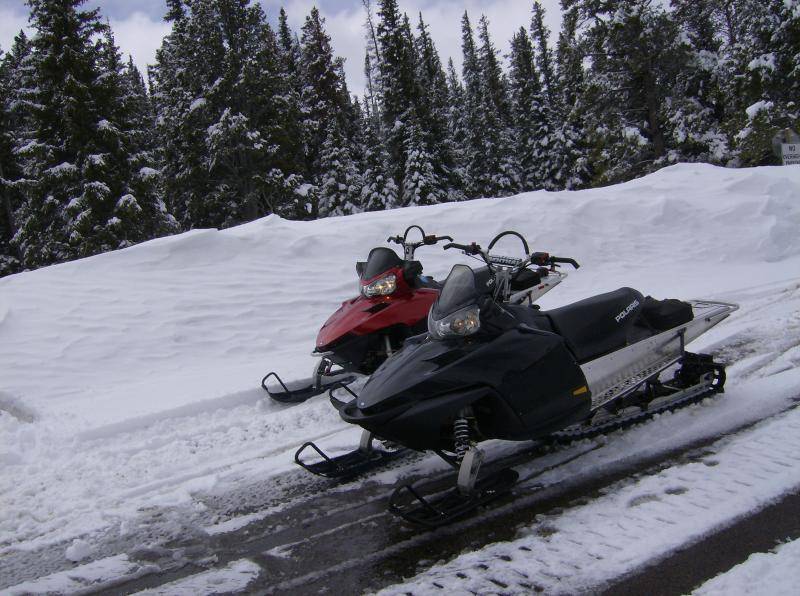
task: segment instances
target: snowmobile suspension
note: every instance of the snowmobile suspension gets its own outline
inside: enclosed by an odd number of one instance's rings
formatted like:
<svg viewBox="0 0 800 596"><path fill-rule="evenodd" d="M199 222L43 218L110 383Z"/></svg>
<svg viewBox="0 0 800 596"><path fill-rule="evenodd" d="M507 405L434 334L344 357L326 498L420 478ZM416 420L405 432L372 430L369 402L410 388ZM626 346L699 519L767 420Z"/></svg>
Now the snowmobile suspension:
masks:
<svg viewBox="0 0 800 596"><path fill-rule="evenodd" d="M454 448L457 462L461 463L470 446L470 430L469 423L465 415L467 412L462 411L459 418L456 419L453 426L454 442Z"/></svg>

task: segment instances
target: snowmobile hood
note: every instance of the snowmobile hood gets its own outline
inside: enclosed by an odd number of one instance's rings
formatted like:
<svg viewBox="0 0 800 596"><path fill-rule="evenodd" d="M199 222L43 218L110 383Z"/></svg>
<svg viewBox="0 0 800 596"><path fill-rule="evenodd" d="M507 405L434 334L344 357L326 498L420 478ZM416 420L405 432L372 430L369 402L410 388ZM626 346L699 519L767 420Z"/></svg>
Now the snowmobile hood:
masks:
<svg viewBox="0 0 800 596"><path fill-rule="evenodd" d="M501 383L502 367L492 366L496 358L506 358L504 341L467 341L460 339L444 341L430 339L426 336L418 336L407 341L404 347L379 367L362 389L356 402L359 409L368 411L396 406L403 400L414 401L431 397L460 388L486 384L493 385ZM491 356L486 355L491 350Z"/></svg>
<svg viewBox="0 0 800 596"><path fill-rule="evenodd" d="M396 325L413 326L426 317L429 310L438 295L438 290L422 288L405 294L371 298L360 296L347 301L327 320L318 333L316 344L318 350L323 351L335 342L349 334L358 335L366 335Z"/></svg>

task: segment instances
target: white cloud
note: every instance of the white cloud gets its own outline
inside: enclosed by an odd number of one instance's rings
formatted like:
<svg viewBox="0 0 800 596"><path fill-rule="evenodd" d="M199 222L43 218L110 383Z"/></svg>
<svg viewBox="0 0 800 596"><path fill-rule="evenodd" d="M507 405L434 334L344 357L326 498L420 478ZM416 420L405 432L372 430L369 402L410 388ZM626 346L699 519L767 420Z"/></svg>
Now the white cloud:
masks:
<svg viewBox="0 0 800 596"><path fill-rule="evenodd" d="M471 24L476 28L481 15L485 14L490 22L490 32L493 42L503 55L508 53L510 38L521 27L529 28L531 16L532 0L400 0L400 10L408 14L415 32L420 10L431 33L444 64L452 57L459 73L462 61L461 46L461 17L466 9L469 13ZM363 65L365 47L364 30L365 15L360 2L353 0L351 9L320 11L326 19L326 27L337 55L346 58L347 77L351 92L361 94L364 88ZM293 28L298 32L305 18L315 3L313 0L287 0L286 10ZM555 43L561 22L559 0L542 0L547 13L547 24L551 30L553 43Z"/></svg>
<svg viewBox="0 0 800 596"><path fill-rule="evenodd" d="M11 48L14 39L21 29L25 30L28 35L31 32L28 24L27 14L23 14L8 8L0 8L0 47L5 52Z"/></svg>
<svg viewBox="0 0 800 596"><path fill-rule="evenodd" d="M171 26L167 23L160 19L155 19L141 12L135 12L123 19L111 19L110 22L115 35L115 40L125 58L130 54L141 71L146 77L146 66L155 62L155 52L162 42L163 37L170 31ZM23 28L29 36L34 34L28 23L27 15L7 8L0 8L0 47L5 51L9 50L18 31Z"/></svg>
<svg viewBox="0 0 800 596"><path fill-rule="evenodd" d="M116 42L124 56L131 55L135 63L145 77L147 77L147 65L154 63L156 51L161 45L163 38L171 31L171 25L161 19L155 19L141 12L136 12L123 19L111 19L111 26L114 32Z"/></svg>
<svg viewBox="0 0 800 596"><path fill-rule="evenodd" d="M473 27L477 27L481 14L485 14L490 22L490 31L493 41L502 54L507 54L512 34L521 27L529 28L532 0L400 0L400 10L409 14L415 31L420 10L429 27L443 62L452 57L459 72L461 64L461 15L468 10ZM352 93L361 94L364 89L363 65L365 45L364 28L365 16L360 0L351 0L349 8L320 10L326 20L326 29L331 37L335 53L345 58L348 84ZM146 75L146 65L154 63L156 50L171 26L156 16L150 16L142 12L134 12L125 18L111 20L117 43L124 55L131 54L142 73ZM8 49L20 28L27 27L27 16L3 7L0 11L0 48ZM291 26L298 34L306 16L315 4L315 0L286 0L285 5ZM559 0L541 0L547 11L547 20L555 41L560 25ZM268 17L274 22L278 14L270 9Z"/></svg>

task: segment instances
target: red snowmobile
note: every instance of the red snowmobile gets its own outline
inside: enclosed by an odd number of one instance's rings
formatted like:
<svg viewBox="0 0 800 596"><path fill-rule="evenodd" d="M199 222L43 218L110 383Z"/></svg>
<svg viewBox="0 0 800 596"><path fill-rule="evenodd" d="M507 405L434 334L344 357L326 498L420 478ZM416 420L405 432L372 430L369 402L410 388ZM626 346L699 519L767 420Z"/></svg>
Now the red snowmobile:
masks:
<svg viewBox="0 0 800 596"><path fill-rule="evenodd" d="M427 235L420 226L414 225L406 229L403 236L390 237L387 241L403 246L403 259L391 248L377 247L372 249L366 262L358 262L355 266L360 279L360 295L344 302L319 330L313 355L321 358L314 368L312 379L286 384L274 371L267 374L262 381L262 386L273 400L284 403L299 403L335 387L345 385L353 381L356 374L370 374L385 360L401 347L406 338L425 332L427 328L427 314L439 294L442 284L422 275L423 265L413 257L419 246L434 245L443 240L453 241L452 237ZM413 229L418 229L423 238L416 242L408 241L408 235ZM270 378L274 379L273 388L267 385Z"/></svg>

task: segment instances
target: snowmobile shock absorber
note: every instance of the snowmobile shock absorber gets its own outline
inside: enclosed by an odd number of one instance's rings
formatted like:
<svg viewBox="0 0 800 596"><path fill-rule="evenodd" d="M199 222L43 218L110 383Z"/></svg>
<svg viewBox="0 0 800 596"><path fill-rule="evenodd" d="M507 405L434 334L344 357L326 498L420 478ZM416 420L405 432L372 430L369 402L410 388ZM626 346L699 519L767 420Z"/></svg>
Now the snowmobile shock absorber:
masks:
<svg viewBox="0 0 800 596"><path fill-rule="evenodd" d="M456 457L456 461L460 464L470 447L470 432L469 423L465 415L465 412L462 411L459 418L454 421L453 434L454 432L454 444Z"/></svg>
<svg viewBox="0 0 800 596"><path fill-rule="evenodd" d="M384 335L383 338L387 357L391 357L393 354L393 352L389 335Z"/></svg>

